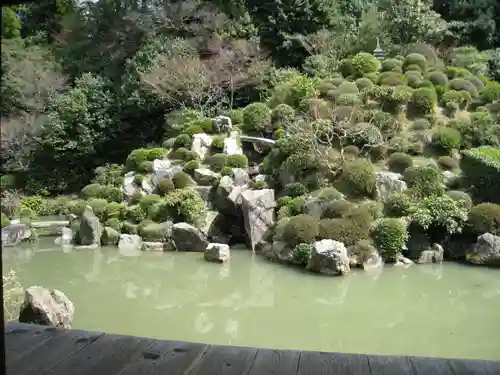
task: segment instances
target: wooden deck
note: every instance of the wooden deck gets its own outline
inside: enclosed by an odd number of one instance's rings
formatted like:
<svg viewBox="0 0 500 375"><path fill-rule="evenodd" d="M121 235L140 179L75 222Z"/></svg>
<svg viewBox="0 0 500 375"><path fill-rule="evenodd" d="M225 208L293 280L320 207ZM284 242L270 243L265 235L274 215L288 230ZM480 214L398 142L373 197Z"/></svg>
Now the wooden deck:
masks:
<svg viewBox="0 0 500 375"><path fill-rule="evenodd" d="M177 375L322 375L421 375L500 375L500 362L411 357L398 357L299 351L278 350L220 346L183 342L156 340L138 337L114 335L103 333L61 329L25 324L11 323L5 326L7 375L150 375L154 374Z"/></svg>

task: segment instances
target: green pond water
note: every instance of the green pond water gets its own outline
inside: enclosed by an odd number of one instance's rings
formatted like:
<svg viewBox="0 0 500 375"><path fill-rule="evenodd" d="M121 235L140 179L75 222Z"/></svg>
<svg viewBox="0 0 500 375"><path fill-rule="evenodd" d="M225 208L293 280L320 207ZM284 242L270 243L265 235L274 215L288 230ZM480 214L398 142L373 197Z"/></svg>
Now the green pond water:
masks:
<svg viewBox="0 0 500 375"><path fill-rule="evenodd" d="M411 355L500 360L500 270L448 263L441 265L418 265L407 268L388 267L374 273L355 271L348 277L323 277L269 262L245 249L234 249L229 263L223 265L205 262L201 253L163 253L120 252L117 248L104 248L99 251L83 250L64 252L61 247L45 241L36 247L3 248L4 272L11 268L17 271L23 286L39 285L62 290L76 305L73 328L166 339L218 344L274 348L398 355Z"/></svg>

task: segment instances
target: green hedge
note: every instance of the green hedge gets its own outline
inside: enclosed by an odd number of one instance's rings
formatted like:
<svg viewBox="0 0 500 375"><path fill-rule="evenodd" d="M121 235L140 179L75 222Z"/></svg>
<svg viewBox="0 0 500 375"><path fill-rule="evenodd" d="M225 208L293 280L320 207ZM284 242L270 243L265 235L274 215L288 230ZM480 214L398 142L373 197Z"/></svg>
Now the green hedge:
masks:
<svg viewBox="0 0 500 375"><path fill-rule="evenodd" d="M488 146L483 146L478 148L462 151L461 167L465 186L469 186L473 187L476 198L482 201L486 201L496 203L500 203L500 149Z"/></svg>

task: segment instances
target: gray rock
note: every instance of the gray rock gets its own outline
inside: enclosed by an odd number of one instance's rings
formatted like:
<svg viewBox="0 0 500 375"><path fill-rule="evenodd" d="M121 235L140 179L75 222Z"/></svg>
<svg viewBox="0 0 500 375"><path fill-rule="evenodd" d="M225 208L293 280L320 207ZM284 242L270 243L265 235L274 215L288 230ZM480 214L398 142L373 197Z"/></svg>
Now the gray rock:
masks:
<svg viewBox="0 0 500 375"><path fill-rule="evenodd" d="M195 152L200 158L202 160L204 160L208 153L213 140L211 136L207 134L203 133L198 133L200 134L195 134L193 137L193 141L191 149L191 151Z"/></svg>
<svg viewBox="0 0 500 375"><path fill-rule="evenodd" d="M121 250L141 250L142 248L143 241L141 237L137 235L125 234L121 234L119 240L118 244L118 248Z"/></svg>
<svg viewBox="0 0 500 375"><path fill-rule="evenodd" d="M263 189L261 190L246 190L241 193L243 215L248 246L254 250L256 244L262 241L266 241L272 233L272 229L274 226L274 210L276 206L273 189Z"/></svg>
<svg viewBox="0 0 500 375"><path fill-rule="evenodd" d="M155 187L152 183L152 179L151 177L147 177L143 179L141 183L141 187L144 192L149 195L154 193Z"/></svg>
<svg viewBox="0 0 500 375"><path fill-rule="evenodd" d="M161 242L143 242L142 245L142 251L147 252L161 252L165 251L165 243Z"/></svg>
<svg viewBox="0 0 500 375"><path fill-rule="evenodd" d="M477 241L472 250L466 254L466 258L470 263L480 265L500 266L500 236L496 236L490 233L486 233L478 236Z"/></svg>
<svg viewBox="0 0 500 375"><path fill-rule="evenodd" d="M258 164L256 163L252 163L252 164L248 166L247 171L250 177L252 177L258 175L260 172L260 168Z"/></svg>
<svg viewBox="0 0 500 375"><path fill-rule="evenodd" d="M245 169L239 168L233 168L232 171L234 183L236 186L240 186L248 184L250 182L250 178L248 173Z"/></svg>
<svg viewBox="0 0 500 375"><path fill-rule="evenodd" d="M224 140L224 145L223 150L224 154L228 155L239 154L243 154L243 149L242 151L240 136L239 132L235 131L232 131L229 136L225 139Z"/></svg>
<svg viewBox="0 0 500 375"><path fill-rule="evenodd" d="M136 188L134 184L134 172L131 171L126 174L125 174L122 187L123 192L125 197L129 198L136 192Z"/></svg>
<svg viewBox="0 0 500 375"><path fill-rule="evenodd" d="M210 201L212 198L213 193L215 190L216 189L212 186L195 186L194 189L198 192L202 199L206 202Z"/></svg>
<svg viewBox="0 0 500 375"><path fill-rule="evenodd" d="M444 250L441 245L440 245L436 243L432 245L432 250L425 250L421 252L419 257L417 263L422 264L438 263L442 263L444 255Z"/></svg>
<svg viewBox="0 0 500 375"><path fill-rule="evenodd" d="M15 224L11 224L1 229L1 236L2 246L8 247L9 246L14 246L20 243L25 239L29 238L31 235L31 231L25 224L17 223Z"/></svg>
<svg viewBox="0 0 500 375"><path fill-rule="evenodd" d="M222 263L230 259L230 247L226 244L214 243L210 243L206 248L204 252L204 260L212 262Z"/></svg>
<svg viewBox="0 0 500 375"><path fill-rule="evenodd" d="M154 161L158 160L156 169L153 169L152 179L151 180L153 185L156 186L161 179L170 179L177 173L183 171L182 166L178 165L171 165L171 162L168 160L163 160L157 159Z"/></svg>
<svg viewBox="0 0 500 375"><path fill-rule="evenodd" d="M367 271L369 271L378 268L383 267L383 260L378 251L374 250L376 251L371 252L368 257L362 264L362 268Z"/></svg>
<svg viewBox="0 0 500 375"><path fill-rule="evenodd" d="M20 309L19 322L58 327L70 329L75 310L73 303L69 300L65 294L58 290L49 290L43 287L37 286L32 286L25 291L24 300Z"/></svg>
<svg viewBox="0 0 500 375"><path fill-rule="evenodd" d="M214 185L221 177L220 173L218 173L214 172L207 168L199 168L194 170L194 179L198 184L203 185Z"/></svg>
<svg viewBox="0 0 500 375"><path fill-rule="evenodd" d="M178 251L204 252L208 244L206 237L200 230L193 226L187 223L175 223L172 228L172 236L175 246Z"/></svg>
<svg viewBox="0 0 500 375"><path fill-rule="evenodd" d="M208 240L215 241L222 243L228 243L227 231L228 233L229 224L227 221L225 216L218 212L210 210L206 214L203 225L201 228L201 232L206 236Z"/></svg>
<svg viewBox="0 0 500 375"><path fill-rule="evenodd" d="M114 229L110 227L104 227L102 234L101 240L101 244L104 246L111 245L118 245L120 238L120 233Z"/></svg>
<svg viewBox="0 0 500 375"><path fill-rule="evenodd" d="M242 192L248 190L248 186L245 185L241 186L235 186L234 181L231 177L227 176L223 176L220 180L218 185L215 191L214 196L213 203L216 209L222 213L224 213L235 216L241 216L241 209L242 201L241 196Z"/></svg>
<svg viewBox="0 0 500 375"><path fill-rule="evenodd" d="M336 241L329 239L325 239L320 241L315 242L314 246L311 252L311 256L307 265L307 269L311 271L333 276L346 275L350 273L349 259L345 245L341 242Z"/></svg>
<svg viewBox="0 0 500 375"><path fill-rule="evenodd" d="M414 264L415 263L411 260L405 257L401 254L397 254L394 266L401 266L408 267Z"/></svg>
<svg viewBox="0 0 500 375"><path fill-rule="evenodd" d="M231 118L226 116L217 116L214 120L214 130L218 133L222 133L226 134L230 132L231 131L233 127Z"/></svg>
<svg viewBox="0 0 500 375"><path fill-rule="evenodd" d="M420 230L412 229L409 238L407 242L407 246L409 257L413 259L419 259L422 252L432 250L432 245L430 239L426 233Z"/></svg>
<svg viewBox="0 0 500 375"><path fill-rule="evenodd" d="M407 183L401 180L402 176L399 174L391 172L377 172L376 175L376 191L377 199L384 201L394 195L399 194L403 192L407 189Z"/></svg>
<svg viewBox="0 0 500 375"><path fill-rule="evenodd" d="M82 216L81 216L78 236L79 244L84 246L93 245L100 245L101 241L102 231L102 227L100 222L90 206L87 206Z"/></svg>
<svg viewBox="0 0 500 375"><path fill-rule="evenodd" d="M276 241L269 245L269 244L265 242L261 242L256 245L255 251L260 253L270 260L282 263L293 263L294 260L293 255L293 249L287 246L286 242Z"/></svg>

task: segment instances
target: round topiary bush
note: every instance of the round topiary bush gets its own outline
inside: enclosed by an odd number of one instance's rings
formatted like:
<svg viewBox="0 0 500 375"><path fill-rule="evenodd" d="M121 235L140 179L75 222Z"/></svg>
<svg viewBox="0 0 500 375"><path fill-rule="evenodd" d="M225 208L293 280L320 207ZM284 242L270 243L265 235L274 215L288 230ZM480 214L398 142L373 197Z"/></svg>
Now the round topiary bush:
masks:
<svg viewBox="0 0 500 375"><path fill-rule="evenodd" d="M361 100L359 96L356 94L341 94L336 98L335 103L339 106L353 106L361 104Z"/></svg>
<svg viewBox="0 0 500 375"><path fill-rule="evenodd" d="M426 119L417 119L413 122L412 127L412 129L418 131L430 129L432 126L430 122Z"/></svg>
<svg viewBox="0 0 500 375"><path fill-rule="evenodd" d="M192 174L196 168L197 169L200 168L200 162L197 160L192 160L187 162L186 162L183 167L183 171L189 174Z"/></svg>
<svg viewBox="0 0 500 375"><path fill-rule="evenodd" d="M460 204L464 209L468 211L471 209L472 205L472 200L470 196L466 193L462 191L456 190L451 190L446 192L446 195L452 199Z"/></svg>
<svg viewBox="0 0 500 375"><path fill-rule="evenodd" d="M295 109L290 106L286 104L280 104L274 108L271 114L271 121L274 128L286 127L288 125L292 123L295 117Z"/></svg>
<svg viewBox="0 0 500 375"><path fill-rule="evenodd" d="M188 187L190 184L190 180L191 180L188 174L184 172L178 172L172 176L172 181L176 189L182 189Z"/></svg>
<svg viewBox="0 0 500 375"><path fill-rule="evenodd" d="M414 166L407 169L404 174L404 178L408 185L412 190L413 195L418 198L422 198L434 195L441 195L444 193L443 176L439 170L430 166Z"/></svg>
<svg viewBox="0 0 500 375"><path fill-rule="evenodd" d="M148 160L140 163L135 170L136 172L143 173L152 173L153 171L153 162Z"/></svg>
<svg viewBox="0 0 500 375"><path fill-rule="evenodd" d="M483 89L485 85L484 84L479 77L472 75L468 75L464 77L464 79L470 82L475 86L478 91L480 91Z"/></svg>
<svg viewBox="0 0 500 375"><path fill-rule="evenodd" d="M231 167L226 167L228 166L224 167L223 167L220 172L221 176L230 176L230 178L233 174L233 171Z"/></svg>
<svg viewBox="0 0 500 375"><path fill-rule="evenodd" d="M459 131L453 128L440 128L434 133L433 138L434 144L439 148L447 152L451 152L454 149L458 150L460 148L462 140L461 139L461 135Z"/></svg>
<svg viewBox="0 0 500 375"><path fill-rule="evenodd" d="M392 86L406 85L407 81L407 77L400 73L396 72L388 71L390 72L385 72L380 75L379 78L378 83L379 85Z"/></svg>
<svg viewBox="0 0 500 375"><path fill-rule="evenodd" d="M355 205L347 200L340 199L329 203L325 208L324 212L321 216L321 218L326 218L330 219L337 218L341 218L345 217L348 213L352 211Z"/></svg>
<svg viewBox="0 0 500 375"><path fill-rule="evenodd" d="M188 134L181 134L175 138L174 144L174 148L182 148L180 147L188 148L191 146L191 142L192 140L190 135Z"/></svg>
<svg viewBox="0 0 500 375"><path fill-rule="evenodd" d="M157 186L157 190L160 195L166 195L173 191L175 188L174 184L171 179L165 178L159 180Z"/></svg>
<svg viewBox="0 0 500 375"><path fill-rule="evenodd" d="M221 135L216 135L212 137L212 142L211 146L212 148L221 150L224 148L224 144L225 136Z"/></svg>
<svg viewBox="0 0 500 375"><path fill-rule="evenodd" d="M409 237L406 224L402 219L388 218L379 220L373 230L372 235L374 243L385 261L395 261L397 255L406 249L406 243Z"/></svg>
<svg viewBox="0 0 500 375"><path fill-rule="evenodd" d="M374 84L373 83L370 79L364 77L356 80L355 82L360 92L367 91L371 88L372 88Z"/></svg>
<svg viewBox="0 0 500 375"><path fill-rule="evenodd" d="M449 83L450 88L457 91L465 91L469 93L472 98L476 98L480 95L479 94L478 90L474 84L467 80L462 78L454 78L456 79L452 79Z"/></svg>
<svg viewBox="0 0 500 375"><path fill-rule="evenodd" d="M437 162L439 167L443 170L445 170L450 171L458 168L459 166L459 161L453 157L449 156L442 156L438 158Z"/></svg>
<svg viewBox="0 0 500 375"><path fill-rule="evenodd" d="M500 205L491 203L482 203L472 207L472 208L469 214L468 221L468 226L472 232L479 235L486 233L490 233L494 235L500 235Z"/></svg>
<svg viewBox="0 0 500 375"><path fill-rule="evenodd" d="M404 73L404 75L407 79L408 85L409 86L413 88L418 88L421 84L423 80L423 77L420 72L412 71L408 71Z"/></svg>
<svg viewBox="0 0 500 375"><path fill-rule="evenodd" d="M381 70L385 72L388 71L392 71L401 73L402 69L402 61L401 61L397 59L384 59L382 63Z"/></svg>
<svg viewBox="0 0 500 375"><path fill-rule="evenodd" d="M123 220L126 209L126 205L119 203L113 202L109 202L106 208L106 215L105 215L107 219L115 218L121 220Z"/></svg>
<svg viewBox="0 0 500 375"><path fill-rule="evenodd" d="M284 189L284 194L287 196L292 197L296 197L301 196L307 193L308 191L306 187L302 183L298 182L293 182L295 183L290 183L285 186Z"/></svg>
<svg viewBox="0 0 500 375"><path fill-rule="evenodd" d="M234 155L229 155L227 158L227 166L231 167L232 168L246 168L248 165L248 160L246 156L242 154L232 154Z"/></svg>
<svg viewBox="0 0 500 375"><path fill-rule="evenodd" d="M84 187L81 191L81 197L84 199L95 198L99 198L103 197L104 188L102 185L98 184L89 184Z"/></svg>
<svg viewBox="0 0 500 375"><path fill-rule="evenodd" d="M434 89L428 88L419 88L414 91L410 100L409 107L414 115L418 115L423 116L434 113L435 107L437 103L437 95Z"/></svg>
<svg viewBox="0 0 500 375"><path fill-rule="evenodd" d="M372 197L375 192L375 183L376 183L374 171L372 163L368 160L364 159L357 159L359 160L352 161L345 164L341 174L337 182L340 191L348 195L355 197Z"/></svg>
<svg viewBox="0 0 500 375"><path fill-rule="evenodd" d="M293 250L292 254L294 263L298 265L305 266L307 265L313 248L313 245L304 243L302 244L298 244Z"/></svg>
<svg viewBox="0 0 500 375"><path fill-rule="evenodd" d="M283 233L283 240L292 248L302 243L313 243L315 240L319 232L318 222L311 216L307 215L298 215L290 218L285 227Z"/></svg>
<svg viewBox="0 0 500 375"><path fill-rule="evenodd" d="M220 172L223 168L227 166L228 162L228 156L224 154L219 153L208 157L205 161L205 163L209 165L211 170L215 171L216 172Z"/></svg>
<svg viewBox="0 0 500 375"><path fill-rule="evenodd" d="M255 131L260 132L266 129L271 121L271 111L267 105L263 103L256 102L251 104L246 107L243 112L243 124L246 131L249 132Z"/></svg>
<svg viewBox="0 0 500 375"><path fill-rule="evenodd" d="M397 173L404 173L405 170L413 165L413 160L411 156L405 153L397 152L391 155L387 163L390 170Z"/></svg>
<svg viewBox="0 0 500 375"><path fill-rule="evenodd" d="M410 70L409 68L412 66L418 66L419 70L422 72L426 72L427 70L427 61L425 57L423 55L415 53L412 53L407 56L406 56L405 60L403 64L403 67L405 71ZM414 68L412 67L412 69L416 69Z"/></svg>
<svg viewBox="0 0 500 375"><path fill-rule="evenodd" d="M363 76L366 74L373 73L379 71L381 64L379 60L373 55L365 52L361 52L357 54L352 58L352 64L354 71L357 76Z"/></svg>
<svg viewBox="0 0 500 375"><path fill-rule="evenodd" d="M448 84L448 77L442 72L438 71L434 71L430 73L429 74L428 79L436 86L447 86Z"/></svg>
<svg viewBox="0 0 500 375"><path fill-rule="evenodd" d="M350 82L344 81L344 82L340 84L336 90L336 93L337 91L338 95L345 94L358 94L359 92L359 90L356 84L352 82Z"/></svg>
<svg viewBox="0 0 500 375"><path fill-rule="evenodd" d="M327 201L331 201L341 199L343 199L343 194L333 187L326 187L316 192L316 197L321 200Z"/></svg>
<svg viewBox="0 0 500 375"><path fill-rule="evenodd" d="M152 161L153 161L156 159L161 159L165 157L167 153L167 150L164 148L160 148L156 147L158 148L153 148L148 150L147 160Z"/></svg>

